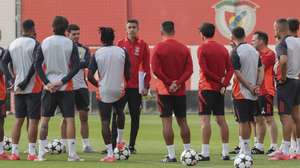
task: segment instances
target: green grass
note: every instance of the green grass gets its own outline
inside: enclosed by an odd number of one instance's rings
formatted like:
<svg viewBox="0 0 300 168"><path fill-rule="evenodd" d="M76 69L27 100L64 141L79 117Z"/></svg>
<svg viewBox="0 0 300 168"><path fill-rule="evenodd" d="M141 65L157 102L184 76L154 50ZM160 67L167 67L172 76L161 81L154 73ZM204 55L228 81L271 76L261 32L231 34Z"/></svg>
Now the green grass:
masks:
<svg viewBox="0 0 300 168"><path fill-rule="evenodd" d="M0 161L0 168L18 168L16 167L29 168L77 168L81 167L88 168L103 167L107 168L111 167L118 168L130 168L141 167L145 168L160 167L166 168L183 167L180 163L172 164L163 164L159 162L166 153L166 148L161 133L161 122L158 115L143 115L141 119L141 126L136 147L138 151L138 155L133 155L126 161L120 161L110 164L102 163L98 162L99 158L103 156L99 153L87 154L79 152L80 156L86 160L85 162L66 162L67 154L55 155L47 155L47 161L43 162L34 162L26 161L26 155L22 154L21 157L21 161ZM233 167L233 161L223 161L220 159L221 147L218 127L212 119L212 129L213 131L211 141L211 161L203 163L201 162L195 167L212 168L228 168ZM299 167L299 161L268 161L265 156L254 156L254 168L280 168ZM104 146L100 130L101 129L100 122L98 115L91 115L89 119L90 127L90 137L93 147L100 151L104 148ZM189 115L188 119L191 130L192 138L192 148L199 151L201 146L201 140L199 120L199 116L195 115ZM232 115L228 115L227 117L230 129L230 145L232 149L235 146L238 140L237 127ZM49 139L59 138L60 133L59 129L60 117L55 117L50 121L49 132ZM174 123L175 135L176 154L178 159L183 149L181 141L179 137L178 127ZM8 116L5 125L6 135L10 135L10 131L12 127L14 118L12 116ZM26 150L27 144L26 132L24 128L23 131L20 143L20 150L22 151ZM127 115L125 137L128 142L129 130L130 117ZM77 150L81 152L81 140L77 129ZM265 148L269 147L269 135L266 138ZM79 123L77 118L77 128ZM281 140L281 135L278 139Z"/></svg>

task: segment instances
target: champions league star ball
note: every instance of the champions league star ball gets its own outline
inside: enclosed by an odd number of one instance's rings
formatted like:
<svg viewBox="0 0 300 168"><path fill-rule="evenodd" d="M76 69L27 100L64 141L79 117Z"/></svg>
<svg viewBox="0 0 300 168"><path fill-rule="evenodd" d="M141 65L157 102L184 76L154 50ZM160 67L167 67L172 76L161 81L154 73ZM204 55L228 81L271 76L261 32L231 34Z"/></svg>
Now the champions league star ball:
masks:
<svg viewBox="0 0 300 168"><path fill-rule="evenodd" d="M3 140L4 145L3 143L3 149L6 151L10 151L12 148L12 139L8 137L4 136L4 142Z"/></svg>
<svg viewBox="0 0 300 168"><path fill-rule="evenodd" d="M114 151L114 155L117 160L128 160L128 157L129 159L131 153L130 152L129 148L127 147L125 147L122 149L115 148Z"/></svg>
<svg viewBox="0 0 300 168"><path fill-rule="evenodd" d="M50 154L61 154L63 152L64 148L64 146L60 140L56 139L52 140L48 145L48 148L47 149Z"/></svg>
<svg viewBox="0 0 300 168"><path fill-rule="evenodd" d="M197 164L198 160L198 156L197 152L191 149L189 150L187 150L183 151L180 157L180 160L183 165L188 166L195 166Z"/></svg>
<svg viewBox="0 0 300 168"><path fill-rule="evenodd" d="M251 156L243 154L240 154L235 158L234 163L234 167L237 168L252 168L253 166L253 160Z"/></svg>

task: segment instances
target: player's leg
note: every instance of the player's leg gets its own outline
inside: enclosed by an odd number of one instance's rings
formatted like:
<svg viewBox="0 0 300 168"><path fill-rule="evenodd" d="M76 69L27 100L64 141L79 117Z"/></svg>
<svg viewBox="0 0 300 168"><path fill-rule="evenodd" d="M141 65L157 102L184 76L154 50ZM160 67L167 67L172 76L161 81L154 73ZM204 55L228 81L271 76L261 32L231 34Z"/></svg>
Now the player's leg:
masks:
<svg viewBox="0 0 300 168"><path fill-rule="evenodd" d="M5 152L3 148L4 142L4 128L5 118L6 114L5 101L0 100L0 160L8 160L9 158L9 157Z"/></svg>
<svg viewBox="0 0 300 168"><path fill-rule="evenodd" d="M23 95L15 95L15 121L12 130L12 150L10 158L12 160L20 160L19 153L19 148L18 146L20 138L22 127L23 124L26 116L27 116L27 112L26 97Z"/></svg>
<svg viewBox="0 0 300 168"><path fill-rule="evenodd" d="M28 94L30 95L26 95L27 110L28 112L27 116L28 120L28 142L29 140L28 149L28 153L27 160L29 160L33 161L33 160L37 159L36 152L36 144L38 131L38 127L40 116L41 110L41 95L39 94Z"/></svg>
<svg viewBox="0 0 300 168"><path fill-rule="evenodd" d="M300 160L300 112L299 110L300 106L298 105L297 105L293 107L292 116L293 119L295 123L296 127L296 140L297 144L296 151L297 158L295 158Z"/></svg>
<svg viewBox="0 0 300 168"><path fill-rule="evenodd" d="M131 128L130 135L129 148L132 153L136 153L135 145L140 123L140 114L141 110L142 96L139 94L138 89L127 89L126 92L126 94L128 102L128 106L130 114L131 120Z"/></svg>
<svg viewBox="0 0 300 168"><path fill-rule="evenodd" d="M60 128L61 132L61 141L64 147L64 149L66 149L67 143L67 137L66 133L67 135L66 130L66 121L64 118L61 122ZM63 151L66 152L66 150Z"/></svg>
<svg viewBox="0 0 300 168"><path fill-rule="evenodd" d="M171 96L158 95L157 99L160 112L160 116L162 121L162 127L163 125L162 131L166 146L167 146L168 155L163 159L160 161L166 163L169 162L177 162L175 153L174 138L174 134L172 126L172 112L173 110L172 105Z"/></svg>
<svg viewBox="0 0 300 168"><path fill-rule="evenodd" d="M266 132L266 126L262 115L259 115L254 117L255 123L256 126L255 126L257 138L257 144L256 142L253 149L252 147L251 153L254 154L264 154L264 148L263 143L264 145L264 140Z"/></svg>
<svg viewBox="0 0 300 168"><path fill-rule="evenodd" d="M125 122L125 115L123 109L124 109L124 105L126 101L125 102L125 97L124 97L117 101L118 102L113 103L113 107L115 110L116 115L117 113L116 120L117 130L116 147L120 149L124 148L125 143L123 139L124 130Z"/></svg>
<svg viewBox="0 0 300 168"><path fill-rule="evenodd" d="M296 136L297 138L296 123L294 122L292 123L293 125L291 139L291 144L290 151L291 153L295 153L297 149L297 142L296 138L297 140Z"/></svg>
<svg viewBox="0 0 300 168"><path fill-rule="evenodd" d="M229 153L229 130L228 125L225 118L225 108L224 95L220 94L222 93L216 92L215 95L213 109L213 114L216 118L216 121L220 129L220 133L222 141L222 159L225 160L230 160Z"/></svg>

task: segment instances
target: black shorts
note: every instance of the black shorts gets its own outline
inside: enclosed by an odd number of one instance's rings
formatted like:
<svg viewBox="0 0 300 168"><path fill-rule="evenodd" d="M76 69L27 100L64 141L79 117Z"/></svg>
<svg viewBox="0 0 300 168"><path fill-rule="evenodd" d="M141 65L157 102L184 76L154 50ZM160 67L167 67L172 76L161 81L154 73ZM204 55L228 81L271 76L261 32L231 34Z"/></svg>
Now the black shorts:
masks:
<svg viewBox="0 0 300 168"><path fill-rule="evenodd" d="M14 96L15 100L15 117L18 118L24 118L26 117L30 119L39 119L41 115L41 94L39 93L31 93L29 94L17 94Z"/></svg>
<svg viewBox="0 0 300 168"><path fill-rule="evenodd" d="M89 96L89 92L87 88L81 88L73 91L74 93L76 109L79 111L83 111L88 112L89 110L89 105L90 101Z"/></svg>
<svg viewBox="0 0 300 168"><path fill-rule="evenodd" d="M281 115L285 114L290 115L292 111L293 106L298 105L300 104L300 81L295 79L287 79L285 83L283 84L277 85L277 91L278 107L279 115Z"/></svg>
<svg viewBox="0 0 300 168"><path fill-rule="evenodd" d="M264 96L259 96L258 101L258 109L254 115L255 116L273 116L273 96L271 95L262 95Z"/></svg>
<svg viewBox="0 0 300 168"><path fill-rule="evenodd" d="M239 99L241 100L233 100L235 113L237 120L240 123L244 123L254 121L254 114L255 114L257 110L258 102L256 101L244 99Z"/></svg>
<svg viewBox="0 0 300 168"><path fill-rule="evenodd" d="M171 117L174 111L175 116L179 118L185 118L186 116L186 96L180 96L162 95L158 95L158 96L157 100L160 113L160 117L164 118L165 117Z"/></svg>
<svg viewBox="0 0 300 168"><path fill-rule="evenodd" d="M57 106L59 107L63 117L68 118L72 118L74 117L75 109L75 101L73 91L58 91L54 93L50 93L49 91L44 90L42 94L42 116L45 117L50 117L54 116Z"/></svg>
<svg viewBox="0 0 300 168"><path fill-rule="evenodd" d="M4 100L0 100L0 118L5 118L6 116L6 101Z"/></svg>
<svg viewBox="0 0 300 168"><path fill-rule="evenodd" d="M224 95L217 91L212 91L204 90L199 93L199 115L211 115L211 113L216 116L220 115L220 116L224 115L225 111L224 110Z"/></svg>
<svg viewBox="0 0 300 168"><path fill-rule="evenodd" d="M114 112L118 115L122 113L124 113L125 99L125 97L123 97L117 101L113 103L107 103L100 101L98 101L98 105L99 111L101 118L102 121L110 121L112 112L112 108L114 108Z"/></svg>

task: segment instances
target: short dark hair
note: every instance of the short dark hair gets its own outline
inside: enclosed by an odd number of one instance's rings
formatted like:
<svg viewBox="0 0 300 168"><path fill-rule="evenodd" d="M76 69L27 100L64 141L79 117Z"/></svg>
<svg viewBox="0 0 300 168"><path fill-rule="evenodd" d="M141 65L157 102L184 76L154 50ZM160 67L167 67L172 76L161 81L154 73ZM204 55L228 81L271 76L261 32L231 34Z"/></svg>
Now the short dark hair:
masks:
<svg viewBox="0 0 300 168"><path fill-rule="evenodd" d="M114 34L114 30L110 27L101 27L99 28L99 32L101 35L101 42L106 45L112 45L114 41L115 36Z"/></svg>
<svg viewBox="0 0 300 168"><path fill-rule="evenodd" d="M289 24L286 18L280 18L275 21L278 26L280 32L281 31L285 31L289 30Z"/></svg>
<svg viewBox="0 0 300 168"><path fill-rule="evenodd" d="M215 32L215 28L214 24L206 22L204 22L199 29L203 36L207 37L208 38L212 38L214 36Z"/></svg>
<svg viewBox="0 0 300 168"><path fill-rule="evenodd" d="M131 19L127 20L127 23L133 23L137 25L139 25L139 21L136 19Z"/></svg>
<svg viewBox="0 0 300 168"><path fill-rule="evenodd" d="M52 23L53 32L58 35L64 35L64 34L67 29L69 25L69 23L67 19L65 17L61 16L55 16L55 17Z"/></svg>
<svg viewBox="0 0 300 168"><path fill-rule="evenodd" d="M235 38L240 39L245 38L246 34L245 36L245 32L244 28L240 27L237 27L233 29L231 33L232 33L232 34Z"/></svg>
<svg viewBox="0 0 300 168"><path fill-rule="evenodd" d="M162 28L162 29L165 33L170 34L174 33L175 31L175 26L173 21L165 21L161 24Z"/></svg>
<svg viewBox="0 0 300 168"><path fill-rule="evenodd" d="M28 32L32 30L34 28L35 24L33 20L29 19L25 20L22 24L22 27L24 32Z"/></svg>
<svg viewBox="0 0 300 168"><path fill-rule="evenodd" d="M67 29L67 30L70 34L71 31L75 31L80 30L80 27L76 24L70 24Z"/></svg>
<svg viewBox="0 0 300 168"><path fill-rule="evenodd" d="M266 46L268 43L268 39L269 41L268 36L268 34L264 32L260 31L256 31L254 34L255 36L256 34L258 39L263 41L265 44Z"/></svg>
<svg viewBox="0 0 300 168"><path fill-rule="evenodd" d="M296 18L289 18L288 21L289 26L289 30L292 32L297 32L299 29L299 20Z"/></svg>

